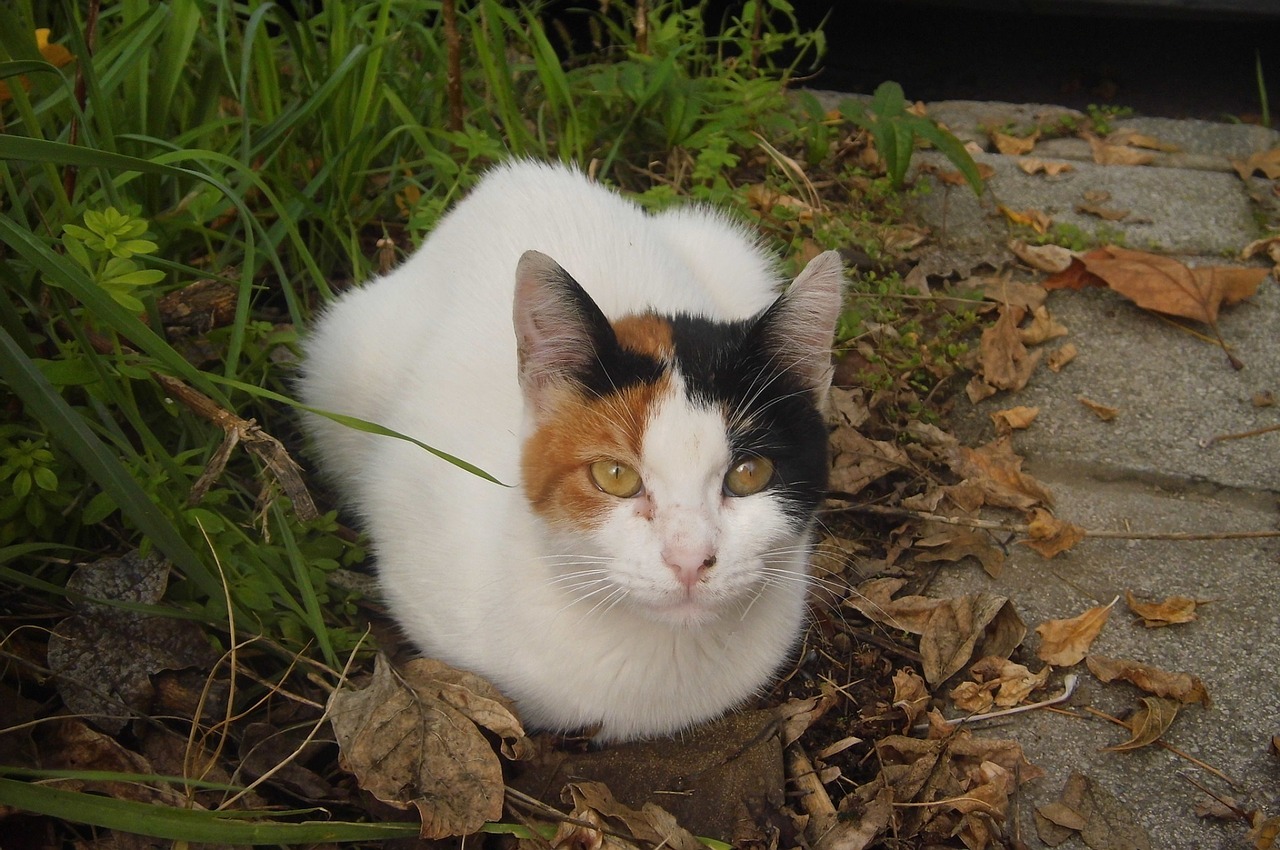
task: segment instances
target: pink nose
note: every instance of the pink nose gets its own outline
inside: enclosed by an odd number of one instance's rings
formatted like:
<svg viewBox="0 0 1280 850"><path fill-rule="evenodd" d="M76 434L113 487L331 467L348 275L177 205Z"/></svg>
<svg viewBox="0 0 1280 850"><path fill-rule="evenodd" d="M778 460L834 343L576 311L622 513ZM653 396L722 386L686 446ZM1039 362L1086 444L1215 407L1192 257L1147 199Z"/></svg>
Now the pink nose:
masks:
<svg viewBox="0 0 1280 850"><path fill-rule="evenodd" d="M716 564L716 556L710 548L697 548L689 549L672 547L664 549L662 554L665 564L673 571L680 582L687 590L691 590L704 578L706 573Z"/></svg>

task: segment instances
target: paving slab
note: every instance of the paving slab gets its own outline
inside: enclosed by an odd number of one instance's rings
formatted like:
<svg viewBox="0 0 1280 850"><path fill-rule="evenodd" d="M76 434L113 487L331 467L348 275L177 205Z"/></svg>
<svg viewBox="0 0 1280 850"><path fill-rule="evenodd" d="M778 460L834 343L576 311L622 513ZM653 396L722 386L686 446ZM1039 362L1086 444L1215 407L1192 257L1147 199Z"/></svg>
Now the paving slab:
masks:
<svg viewBox="0 0 1280 850"><path fill-rule="evenodd" d="M1124 715L1141 696L1131 685L1101 683L1079 666L1084 687L1069 715L1043 711L1005 720L996 733L1015 738L1047 776L1029 785L1018 815L1023 841L1041 848L1032 819L1033 807L1056 799L1071 772L1082 772L1118 798L1158 848L1246 847L1244 825L1196 818L1193 806L1208 799L1186 777L1271 815L1280 814L1280 760L1268 747L1280 729L1280 538L1197 541L1090 538L1051 561L1013 545L1002 576L993 580L975 566L940 571L928 592L939 597L980 590L1008 595L1030 627L1108 603L1127 590L1152 601L1179 594L1205 601L1195 623L1146 630L1120 601L1092 651L1200 676L1213 700L1213 708L1184 707L1163 740L1224 774L1230 782L1156 745L1125 754L1101 750L1125 739L1126 731L1084 712L1086 704L1113 716ZM1134 533L1274 531L1280 527L1280 431L1209 444L1209 438L1280 425L1280 407L1256 404L1267 392L1280 399L1280 286L1269 277L1251 299L1222 311L1219 327L1245 368L1236 371L1217 346L1105 289L1052 293L1046 306L1070 334L1047 345L1075 344L1080 354L1057 375L1041 367L1024 390L978 403L959 399L951 425L963 442L974 446L992 437L991 411L1018 404L1039 407L1039 419L1013 438L1027 470L1053 491L1056 515L1091 530ZM996 202L1015 210L1038 209L1105 242L1174 254L1190 265L1238 263L1239 250L1265 231L1275 182L1239 179L1228 160L1280 146L1280 135L1262 128L1138 118L1116 123L1180 147L1149 166L1099 166L1091 162L1086 141L1060 138L1039 144L1031 156L1053 155L1073 160L1074 169L1055 179L1024 174L1015 157L983 152L976 157L994 168L990 200L936 182L916 200L913 210L943 244L964 256L993 256L1014 234ZM1053 107L963 103L929 107L963 137L980 139L983 122L1039 120ZM1074 210L1085 192L1109 192L1108 207L1130 210L1129 217L1103 224ZM1104 423L1078 401L1081 396L1120 409L1118 418ZM1038 638L1033 631L1021 651L1034 669Z"/></svg>
<svg viewBox="0 0 1280 850"><path fill-rule="evenodd" d="M1206 444L1215 437L1247 432L1280 423L1280 288L1268 278L1254 298L1221 311L1220 330L1245 368L1235 371L1219 347L1105 289L1053 292L1046 303L1051 315L1069 329L1068 335L1045 345L1050 350L1071 342L1081 353L1057 374L1041 366L1024 389L1015 394L1001 393L976 405L960 404L953 422L957 435L968 444L982 443L994 436L990 413L1015 405L1038 407L1041 413L1031 427L1017 436L1018 447L1033 458L1060 463L1074 462L1091 469L1105 468L1135 479L1157 482L1172 479L1260 491L1280 492L1280 431ZM1115 420L1103 421L1079 401L1083 397L1120 410ZM1278 405L1259 408L1253 400L1270 392Z"/></svg>
<svg viewBox="0 0 1280 850"><path fill-rule="evenodd" d="M974 160L991 167L995 173L987 181L989 192L980 199L965 187L951 187L935 183L932 189L912 196L912 211L931 225L944 243L967 245L1004 241L1020 234L997 206L1020 212L1035 210L1050 216L1057 233L1078 240L1120 243L1133 249L1231 258L1261 234L1253 206L1237 174L1199 169L1163 168L1144 166L1103 166L1081 161L1071 162L1072 169L1054 177L1026 174L1018 165L1027 158L978 152ZM1122 221L1110 221L1077 210L1087 202L1127 214ZM919 163L946 170L954 168L939 154L928 153L917 156ZM1105 201L1091 201L1084 193L1106 193Z"/></svg>
<svg viewBox="0 0 1280 850"><path fill-rule="evenodd" d="M1056 800L1070 773L1081 772L1119 798L1148 833L1154 848L1245 847L1243 824L1197 819L1192 808L1209 799L1183 776L1252 807L1280 813L1280 763L1268 750L1271 736L1280 732L1280 624L1276 591L1280 541L1239 540L1198 542L1111 540L1085 540L1073 550L1049 561L1015 545L999 579L989 579L977 565L942 571L929 590L930 595L949 596L981 590L1008 596L1030 629L1047 620L1070 617L1130 592L1147 601L1178 594L1205 601L1195 622L1150 630L1138 624L1120 599L1091 652L1128 659L1200 677L1214 702L1209 710L1195 704L1182 709L1164 738L1168 744L1216 769L1236 783L1231 784L1167 750L1153 746L1122 754L1101 749L1126 740L1128 731L1085 712L1087 705L1114 717L1126 715L1144 694L1124 683L1101 684L1079 665L1082 687L1072 705L1073 716L1040 710L1009 719L984 734L1017 739L1045 776L1027 785L1021 815L1023 838L1039 848L1032 818L1034 807ZM1092 530L1169 532L1194 530L1245 531L1276 528L1275 500L1206 487L1175 488L1113 476L1105 470L1087 474L1075 466L1040 463L1033 455L1025 468L1050 487L1056 497L1058 514ZM1038 635L1030 631L1022 661L1037 670Z"/></svg>

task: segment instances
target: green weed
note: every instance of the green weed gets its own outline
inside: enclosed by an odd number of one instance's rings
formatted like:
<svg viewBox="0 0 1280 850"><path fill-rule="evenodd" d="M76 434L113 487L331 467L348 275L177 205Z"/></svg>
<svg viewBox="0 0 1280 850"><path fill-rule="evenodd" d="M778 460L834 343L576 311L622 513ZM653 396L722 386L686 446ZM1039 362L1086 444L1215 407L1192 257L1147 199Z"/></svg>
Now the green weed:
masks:
<svg viewBox="0 0 1280 850"><path fill-rule="evenodd" d="M868 105L849 101L841 105L841 112L849 120L868 131L874 139L876 148L894 188L901 190L915 149L917 137L941 151L964 176L975 194L982 195L983 181L972 158L957 139L930 119L909 112L901 86L893 82L885 82L878 87Z"/></svg>

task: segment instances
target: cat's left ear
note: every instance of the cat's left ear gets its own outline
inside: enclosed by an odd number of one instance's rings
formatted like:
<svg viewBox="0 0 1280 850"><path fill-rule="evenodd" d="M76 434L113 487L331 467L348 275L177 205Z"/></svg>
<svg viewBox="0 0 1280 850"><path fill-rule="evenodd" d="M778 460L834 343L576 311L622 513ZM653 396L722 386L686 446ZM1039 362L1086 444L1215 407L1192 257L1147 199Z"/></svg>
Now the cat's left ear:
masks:
<svg viewBox="0 0 1280 850"><path fill-rule="evenodd" d="M602 347L614 342L612 327L597 305L568 272L547 255L531 250L522 255L517 266L513 310L513 319L516 336L520 384L526 400L536 409L543 407L548 397L548 390L587 371Z"/></svg>
<svg viewBox="0 0 1280 850"><path fill-rule="evenodd" d="M843 262L838 252L833 250L822 253L810 261L802 272L759 320L768 347L790 373L800 378L814 393L819 403L825 399L832 377L831 349L837 321L841 310L845 283Z"/></svg>

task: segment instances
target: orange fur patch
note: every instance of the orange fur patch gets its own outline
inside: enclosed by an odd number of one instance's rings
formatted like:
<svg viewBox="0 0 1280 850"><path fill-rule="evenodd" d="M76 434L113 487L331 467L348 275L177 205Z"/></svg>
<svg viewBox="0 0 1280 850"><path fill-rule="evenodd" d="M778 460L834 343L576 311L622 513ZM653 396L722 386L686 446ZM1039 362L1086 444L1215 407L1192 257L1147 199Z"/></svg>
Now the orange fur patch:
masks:
<svg viewBox="0 0 1280 850"><path fill-rule="evenodd" d="M532 510L554 523L586 528L597 524L618 499L599 490L590 479L588 465L598 460L617 460L638 468L642 441L649 413L657 402L670 391L670 380L665 376L653 384L637 384L599 399L588 399L568 387L559 390L552 404L552 411L525 443L522 459L522 481Z"/></svg>
<svg viewBox="0 0 1280 850"><path fill-rule="evenodd" d="M613 323L614 332L620 346L631 351L652 356L659 360L669 362L674 355L674 346L671 324L667 320L653 314L645 314L621 318Z"/></svg>

